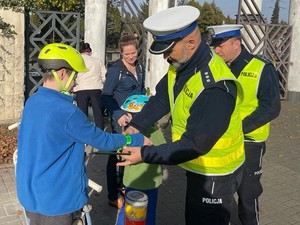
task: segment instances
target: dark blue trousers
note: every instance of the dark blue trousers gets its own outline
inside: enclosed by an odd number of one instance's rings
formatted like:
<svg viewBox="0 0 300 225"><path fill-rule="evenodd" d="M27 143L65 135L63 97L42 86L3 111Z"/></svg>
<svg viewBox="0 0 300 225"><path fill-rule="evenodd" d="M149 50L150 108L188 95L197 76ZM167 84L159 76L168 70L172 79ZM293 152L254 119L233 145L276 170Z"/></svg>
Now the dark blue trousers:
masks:
<svg viewBox="0 0 300 225"><path fill-rule="evenodd" d="M224 176L205 176L187 171L187 187L186 196L185 217L186 225L227 225L229 224L232 206L234 199L234 194L237 190L241 182L243 166L242 165L239 169L232 174Z"/></svg>
<svg viewBox="0 0 300 225"><path fill-rule="evenodd" d="M263 190L262 185L260 181L262 174L262 160L264 153L265 155L266 147L265 142L245 142L245 152L246 156L245 165L242 181L237 191L238 197L238 202L235 211L237 211L231 221L233 225L259 225L259 210L258 197L262 194Z"/></svg>

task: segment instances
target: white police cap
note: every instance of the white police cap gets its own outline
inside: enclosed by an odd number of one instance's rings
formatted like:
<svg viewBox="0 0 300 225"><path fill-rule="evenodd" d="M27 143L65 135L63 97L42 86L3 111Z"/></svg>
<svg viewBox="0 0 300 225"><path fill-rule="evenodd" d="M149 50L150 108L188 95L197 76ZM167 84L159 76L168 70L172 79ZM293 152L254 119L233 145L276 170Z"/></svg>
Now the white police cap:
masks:
<svg viewBox="0 0 300 225"><path fill-rule="evenodd" d="M213 46L217 46L221 44L227 40L233 37L240 37L241 35L241 31L240 31L243 27L243 25L239 24L227 24L229 25L223 24L225 25L210 26L205 29L210 33L211 37L211 41L210 45Z"/></svg>
<svg viewBox="0 0 300 225"><path fill-rule="evenodd" d="M161 54L171 49L175 44L179 40L183 38L192 32L196 28L198 24L197 20L200 14L199 10L197 8L190 6L178 6L163 10L149 17L145 20L143 24L145 28L153 35L154 41L151 46L149 50L152 54Z"/></svg>

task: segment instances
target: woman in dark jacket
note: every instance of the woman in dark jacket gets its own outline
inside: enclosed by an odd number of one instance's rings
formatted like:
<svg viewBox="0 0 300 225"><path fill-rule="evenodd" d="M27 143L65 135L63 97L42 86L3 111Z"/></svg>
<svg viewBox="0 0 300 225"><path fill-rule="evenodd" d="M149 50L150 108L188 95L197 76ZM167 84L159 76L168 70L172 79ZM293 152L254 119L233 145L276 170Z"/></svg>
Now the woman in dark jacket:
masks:
<svg viewBox="0 0 300 225"><path fill-rule="evenodd" d="M132 35L125 35L120 38L119 46L121 54L121 58L115 62L109 65L106 75L106 82L105 82L102 94L102 101L104 106L107 110L111 118L112 133L121 133L124 128L132 118L131 114L121 109L120 107L128 96L139 94L145 94L145 89L144 85L145 77L144 71L141 65L137 60L138 54L138 43L136 37ZM107 183L109 204L120 209L123 203L123 199L119 194L122 187L122 176L123 166L118 172L119 174L117 178L116 164L117 162L117 157L113 155L110 155L108 161L106 170L107 178Z"/></svg>

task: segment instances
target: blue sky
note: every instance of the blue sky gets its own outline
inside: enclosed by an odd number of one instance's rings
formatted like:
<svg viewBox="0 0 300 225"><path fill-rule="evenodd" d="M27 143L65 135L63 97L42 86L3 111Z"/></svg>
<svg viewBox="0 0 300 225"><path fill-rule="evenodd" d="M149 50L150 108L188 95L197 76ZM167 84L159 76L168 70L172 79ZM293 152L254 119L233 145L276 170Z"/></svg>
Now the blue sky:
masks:
<svg viewBox="0 0 300 225"><path fill-rule="evenodd" d="M225 16L229 15L230 17L234 18L237 13L238 8L239 0L215 0L216 5L220 8ZM274 8L275 2L275 0L262 0L262 12L265 17L270 21L271 16ZM289 4L290 0L280 0L280 16L279 21L283 20L287 22L288 22ZM214 0L197 0L201 5L206 1L206 2L210 3Z"/></svg>
<svg viewBox="0 0 300 225"><path fill-rule="evenodd" d="M225 16L229 15L231 18L235 18L235 16L237 13L238 8L239 0L215 0L216 5L220 8ZM262 2L262 12L264 16L265 17L270 21L276 0L261 0ZM280 10L279 21L283 20L287 22L288 22L289 14L289 6L290 0L280 0ZM205 2L211 3L214 0L195 0L198 1L201 5ZM143 0L135 0L139 3L145 1Z"/></svg>

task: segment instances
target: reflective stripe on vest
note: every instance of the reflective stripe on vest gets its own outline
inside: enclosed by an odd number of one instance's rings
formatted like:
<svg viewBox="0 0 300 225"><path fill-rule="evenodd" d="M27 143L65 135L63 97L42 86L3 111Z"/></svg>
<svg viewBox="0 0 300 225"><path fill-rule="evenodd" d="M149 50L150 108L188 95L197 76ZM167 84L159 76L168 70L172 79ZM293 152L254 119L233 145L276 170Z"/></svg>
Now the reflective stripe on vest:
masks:
<svg viewBox="0 0 300 225"><path fill-rule="evenodd" d="M186 130L187 120L189 116L189 110L196 99L201 93L205 89L205 85L207 85L224 80L233 80L237 84L238 90L237 102L236 107L232 115L228 129L207 154L179 165L187 170L204 175L225 175L233 172L241 166L245 159L244 150L244 140L242 130L242 125L238 108L243 98L242 88L235 77L223 61L219 56L214 55L208 67L201 70L191 77L186 83L174 102L173 89L176 76L176 68L170 66L168 73L168 87L172 120L172 137L173 141L179 140L181 136Z"/></svg>
<svg viewBox="0 0 300 225"><path fill-rule="evenodd" d="M265 63L257 58L253 58L241 72L238 78L239 81L243 87L244 93L244 100L241 106L240 113L241 111L241 118L243 119L252 113L257 108L258 104L257 93L261 76ZM247 138L257 141L264 141L268 139L270 128L270 123L268 123L249 133L243 135Z"/></svg>

